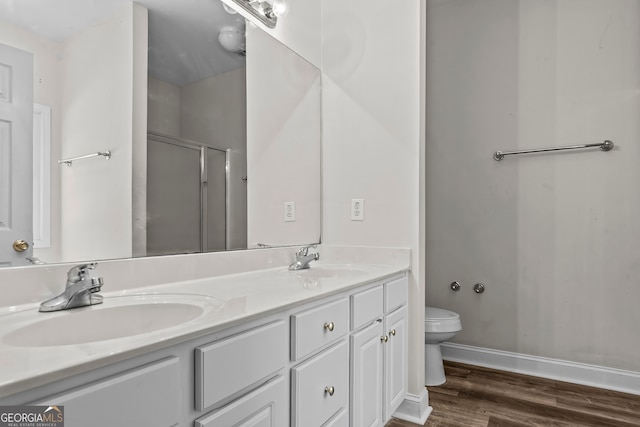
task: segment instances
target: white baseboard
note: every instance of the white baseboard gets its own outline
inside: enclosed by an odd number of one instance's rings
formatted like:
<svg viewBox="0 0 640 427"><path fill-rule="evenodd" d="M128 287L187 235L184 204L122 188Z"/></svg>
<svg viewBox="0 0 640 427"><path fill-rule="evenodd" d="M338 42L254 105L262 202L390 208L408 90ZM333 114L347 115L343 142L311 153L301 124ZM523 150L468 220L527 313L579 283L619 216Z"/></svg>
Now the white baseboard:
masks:
<svg viewBox="0 0 640 427"><path fill-rule="evenodd" d="M426 387L420 395L407 394L407 395L396 411L392 415L393 417L421 425L424 425L432 411L432 407L428 405L428 392Z"/></svg>
<svg viewBox="0 0 640 427"><path fill-rule="evenodd" d="M604 367L561 360L471 346L452 343L443 343L441 347L443 359L453 361L546 378L618 391L640 395L640 373Z"/></svg>

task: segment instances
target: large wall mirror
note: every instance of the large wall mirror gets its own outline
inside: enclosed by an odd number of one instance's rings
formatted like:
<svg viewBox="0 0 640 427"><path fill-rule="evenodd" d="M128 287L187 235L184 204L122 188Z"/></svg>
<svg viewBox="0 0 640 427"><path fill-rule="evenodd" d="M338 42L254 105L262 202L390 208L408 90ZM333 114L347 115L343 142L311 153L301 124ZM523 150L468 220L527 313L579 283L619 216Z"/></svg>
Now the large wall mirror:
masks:
<svg viewBox="0 0 640 427"><path fill-rule="evenodd" d="M73 262L317 243L320 239L320 71L284 45L249 23L218 0L154 0L128 1L46 0L23 2L0 0L0 266L7 267L46 263Z"/></svg>

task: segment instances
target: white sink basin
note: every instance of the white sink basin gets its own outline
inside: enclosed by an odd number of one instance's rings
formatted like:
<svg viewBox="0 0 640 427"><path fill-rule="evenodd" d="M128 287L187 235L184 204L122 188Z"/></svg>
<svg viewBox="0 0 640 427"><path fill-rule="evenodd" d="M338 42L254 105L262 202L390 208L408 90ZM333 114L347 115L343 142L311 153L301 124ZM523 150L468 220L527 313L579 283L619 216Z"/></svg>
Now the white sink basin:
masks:
<svg viewBox="0 0 640 427"><path fill-rule="evenodd" d="M202 317L213 309L220 302L214 298L196 295L168 294L147 294L116 297L105 297L103 304L49 313L42 313L32 310L15 313L0 318L0 325L5 332L1 339L5 345L26 347L41 347L82 344L134 336L178 326Z"/></svg>

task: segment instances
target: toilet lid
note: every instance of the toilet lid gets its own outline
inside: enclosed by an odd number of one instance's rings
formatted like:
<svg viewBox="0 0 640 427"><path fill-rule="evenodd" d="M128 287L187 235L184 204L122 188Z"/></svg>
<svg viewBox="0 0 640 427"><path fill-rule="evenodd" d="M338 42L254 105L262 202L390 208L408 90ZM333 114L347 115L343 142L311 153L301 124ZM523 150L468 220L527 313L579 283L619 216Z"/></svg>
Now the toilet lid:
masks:
<svg viewBox="0 0 640 427"><path fill-rule="evenodd" d="M443 309L432 307L425 307L425 320L454 320L459 319L460 316L457 313Z"/></svg>

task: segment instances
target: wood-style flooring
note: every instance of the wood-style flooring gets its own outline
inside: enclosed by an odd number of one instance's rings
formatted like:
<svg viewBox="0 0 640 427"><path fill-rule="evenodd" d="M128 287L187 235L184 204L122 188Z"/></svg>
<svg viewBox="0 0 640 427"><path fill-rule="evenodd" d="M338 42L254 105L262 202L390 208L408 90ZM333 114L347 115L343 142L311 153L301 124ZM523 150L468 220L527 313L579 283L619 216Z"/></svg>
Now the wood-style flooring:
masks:
<svg viewBox="0 0 640 427"><path fill-rule="evenodd" d="M428 387L430 405L434 408L424 427L508 427L537 426L574 427L578 426L617 427L640 427L640 396L502 371L445 361L446 383L440 386ZM393 419L385 427L416 427L416 424Z"/></svg>

